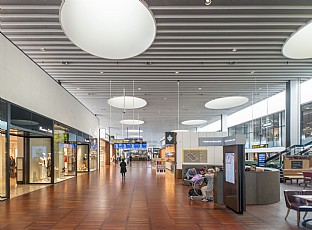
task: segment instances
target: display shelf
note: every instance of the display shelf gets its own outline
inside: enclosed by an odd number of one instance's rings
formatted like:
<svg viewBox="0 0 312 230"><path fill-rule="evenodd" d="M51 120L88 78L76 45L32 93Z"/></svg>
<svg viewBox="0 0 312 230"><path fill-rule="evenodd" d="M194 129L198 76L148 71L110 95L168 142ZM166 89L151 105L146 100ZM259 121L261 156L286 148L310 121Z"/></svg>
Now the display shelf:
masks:
<svg viewBox="0 0 312 230"><path fill-rule="evenodd" d="M156 161L156 174L164 174L166 172L165 159L161 158L158 158Z"/></svg>

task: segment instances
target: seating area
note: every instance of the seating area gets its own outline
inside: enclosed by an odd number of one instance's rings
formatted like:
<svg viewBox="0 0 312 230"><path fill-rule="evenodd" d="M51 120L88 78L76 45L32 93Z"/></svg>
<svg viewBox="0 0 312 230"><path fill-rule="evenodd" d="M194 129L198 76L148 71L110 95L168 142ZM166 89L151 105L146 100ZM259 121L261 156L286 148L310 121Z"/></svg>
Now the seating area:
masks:
<svg viewBox="0 0 312 230"><path fill-rule="evenodd" d="M300 213L302 212L306 212L303 218L304 220L308 212L312 212L312 199L310 202L308 199L304 199L296 196L305 195L312 195L312 190L301 190L303 191L297 190L285 190L284 193L285 200L286 206L288 209L286 214L285 219L286 220L290 212L290 210L295 210L297 213L297 226L299 226L300 220Z"/></svg>
<svg viewBox="0 0 312 230"><path fill-rule="evenodd" d="M294 179L298 185L299 184L299 180L305 179L304 178L302 172L304 170L300 169L284 169L283 172L283 181L285 184L288 179L292 185L293 181Z"/></svg>

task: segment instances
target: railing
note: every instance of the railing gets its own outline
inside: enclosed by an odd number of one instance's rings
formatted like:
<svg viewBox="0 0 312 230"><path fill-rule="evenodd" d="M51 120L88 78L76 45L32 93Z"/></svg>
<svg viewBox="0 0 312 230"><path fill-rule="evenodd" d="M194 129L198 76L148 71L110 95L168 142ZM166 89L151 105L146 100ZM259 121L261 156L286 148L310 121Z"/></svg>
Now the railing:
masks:
<svg viewBox="0 0 312 230"><path fill-rule="evenodd" d="M312 153L312 141L309 142L303 145L295 145L288 147L284 150L271 157L267 158L265 162L266 164L271 161L276 160L279 158L281 163L282 159L282 156L301 155L306 155L310 154L311 151ZM301 150L298 150L299 149Z"/></svg>

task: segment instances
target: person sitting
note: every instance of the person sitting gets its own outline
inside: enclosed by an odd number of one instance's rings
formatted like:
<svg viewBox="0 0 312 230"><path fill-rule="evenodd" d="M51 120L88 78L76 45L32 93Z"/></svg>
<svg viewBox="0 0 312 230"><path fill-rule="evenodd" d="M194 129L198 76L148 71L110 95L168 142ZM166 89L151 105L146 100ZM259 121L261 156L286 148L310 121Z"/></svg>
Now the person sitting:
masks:
<svg viewBox="0 0 312 230"><path fill-rule="evenodd" d="M204 175L207 173L207 167L205 166L199 170L199 174Z"/></svg>
<svg viewBox="0 0 312 230"><path fill-rule="evenodd" d="M208 169L208 171L205 175L205 177L207 185L202 187L201 189L203 196L203 197L202 201L205 202L213 201L213 186L214 174L214 170L212 169Z"/></svg>
<svg viewBox="0 0 312 230"><path fill-rule="evenodd" d="M186 172L186 176L187 180L188 180L194 177L197 173L196 169L195 168L191 168L187 170L189 171Z"/></svg>

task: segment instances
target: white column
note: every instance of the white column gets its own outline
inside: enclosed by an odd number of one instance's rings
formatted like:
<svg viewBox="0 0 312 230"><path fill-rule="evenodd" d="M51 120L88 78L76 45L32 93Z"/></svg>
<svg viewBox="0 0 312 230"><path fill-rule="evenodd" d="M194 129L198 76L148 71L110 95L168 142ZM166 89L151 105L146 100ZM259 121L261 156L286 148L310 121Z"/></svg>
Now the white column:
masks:
<svg viewBox="0 0 312 230"><path fill-rule="evenodd" d="M290 81L290 111L289 115L290 123L290 145L295 145L300 144L300 124L301 120L300 111L300 100L301 96L300 87L300 79L296 80L294 80Z"/></svg>
<svg viewBox="0 0 312 230"><path fill-rule="evenodd" d="M221 131L226 133L227 136L228 134L228 130L227 119L227 115L221 115Z"/></svg>

